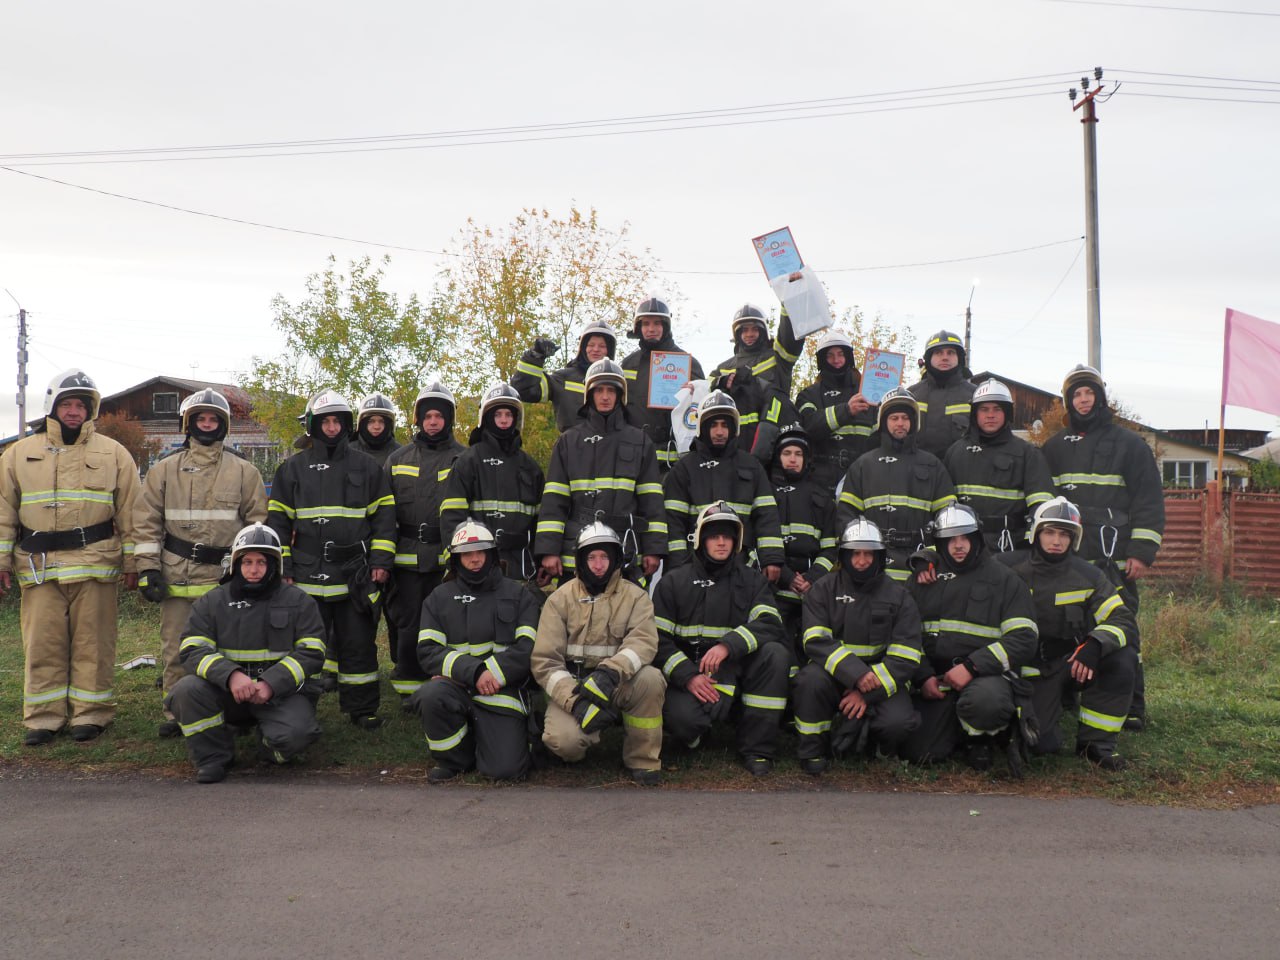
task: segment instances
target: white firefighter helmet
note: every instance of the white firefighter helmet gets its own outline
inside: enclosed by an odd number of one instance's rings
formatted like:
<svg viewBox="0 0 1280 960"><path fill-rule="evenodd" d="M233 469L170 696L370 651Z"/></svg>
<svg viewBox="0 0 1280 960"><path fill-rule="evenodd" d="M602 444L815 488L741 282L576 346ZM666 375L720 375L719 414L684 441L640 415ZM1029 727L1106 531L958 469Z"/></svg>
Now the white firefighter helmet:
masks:
<svg viewBox="0 0 1280 960"><path fill-rule="evenodd" d="M918 433L920 429L920 412L917 400L906 388L897 387L885 394L880 403L877 417L876 430L883 431L887 423L888 416L894 412L903 412L910 415L912 426L911 433Z"/></svg>
<svg viewBox="0 0 1280 960"><path fill-rule="evenodd" d="M48 385L44 401L44 412L47 417L53 417L59 401L67 397L80 396L87 398L88 420L96 420L100 407L101 395L92 378L80 368L69 368L54 376Z"/></svg>
<svg viewBox="0 0 1280 960"><path fill-rule="evenodd" d="M831 348L840 348L846 351L849 361L853 362L853 346L847 335L842 331L831 327L819 338L815 346L815 356L820 356L824 350Z"/></svg>
<svg viewBox="0 0 1280 960"><path fill-rule="evenodd" d="M1083 528L1081 512L1076 505L1064 497L1059 496L1039 505L1035 511L1031 531L1031 541L1035 543L1042 528L1053 526L1068 528L1072 534L1072 550L1079 551L1083 537Z"/></svg>
<svg viewBox="0 0 1280 960"><path fill-rule="evenodd" d="M306 411L306 433L314 437L325 416L335 415L344 423L346 431L349 435L354 429L354 422L352 408L346 399L334 390L326 389L313 396L308 403Z"/></svg>
<svg viewBox="0 0 1280 960"><path fill-rule="evenodd" d="M961 535L978 533L980 526L977 516L971 507L963 504L951 504L938 511L932 523L933 534L935 541L940 541Z"/></svg>
<svg viewBox="0 0 1280 960"><path fill-rule="evenodd" d="M230 553L230 561L233 568L238 558L243 554L249 552L259 552L272 555L280 562L282 555L281 542L276 532L264 523L254 523L241 529L234 537Z"/></svg>
<svg viewBox="0 0 1280 960"><path fill-rule="evenodd" d="M422 384L415 400L414 411L415 425L420 425L424 414L424 404L431 400L447 406L449 411L446 418L451 426L456 412L456 402L453 394L441 380L433 379Z"/></svg>
<svg viewBox="0 0 1280 960"><path fill-rule="evenodd" d="M864 518L858 518L847 524L842 532L839 544L840 550L862 550L883 551L885 547L881 532L877 525Z"/></svg>
<svg viewBox="0 0 1280 960"><path fill-rule="evenodd" d="M456 528L450 540L449 550L451 554L458 554L462 553L496 549L496 540L492 532L485 525L473 520L467 520Z"/></svg>
<svg viewBox="0 0 1280 960"><path fill-rule="evenodd" d="M598 520L583 527L579 533L576 543L577 552L590 549L591 547L612 545L621 549L622 541L618 534L608 525Z"/></svg>
<svg viewBox="0 0 1280 960"><path fill-rule="evenodd" d="M720 525L732 525L736 552L742 549L744 530L741 518L727 502L722 500L711 503L700 511L694 528L693 546L695 550L700 550L703 546L705 538L713 527Z"/></svg>
<svg viewBox="0 0 1280 960"><path fill-rule="evenodd" d="M199 412L212 412L219 416L225 426L230 428L231 410L227 397L212 388L204 388L188 396L181 404L179 410L180 429L185 434L190 431L194 418Z"/></svg>

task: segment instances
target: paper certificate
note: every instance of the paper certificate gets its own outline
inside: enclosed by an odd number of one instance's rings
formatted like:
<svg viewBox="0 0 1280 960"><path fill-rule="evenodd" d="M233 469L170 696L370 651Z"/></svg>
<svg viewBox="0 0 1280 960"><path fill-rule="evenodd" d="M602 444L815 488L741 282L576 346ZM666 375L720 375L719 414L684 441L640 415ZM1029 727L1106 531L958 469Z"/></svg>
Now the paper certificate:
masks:
<svg viewBox="0 0 1280 960"><path fill-rule="evenodd" d="M804 263L798 252L789 227L785 227L752 239L753 244L769 281L779 277L785 277L802 269Z"/></svg>
<svg viewBox="0 0 1280 960"><path fill-rule="evenodd" d="M875 348L868 348L866 352L860 393L872 404L879 404L885 395L902 384L905 359L903 354L880 350Z"/></svg>
<svg viewBox="0 0 1280 960"><path fill-rule="evenodd" d="M650 357L648 408L673 410L678 404L677 394L681 387L690 381L692 374L692 359L689 354L681 352L652 351Z"/></svg>

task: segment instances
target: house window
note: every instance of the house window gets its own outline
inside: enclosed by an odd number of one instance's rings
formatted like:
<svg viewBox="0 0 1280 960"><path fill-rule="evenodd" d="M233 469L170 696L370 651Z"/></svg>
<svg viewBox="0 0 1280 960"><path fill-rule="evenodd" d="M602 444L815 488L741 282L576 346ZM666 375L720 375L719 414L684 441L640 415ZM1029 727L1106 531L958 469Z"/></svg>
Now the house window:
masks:
<svg viewBox="0 0 1280 960"><path fill-rule="evenodd" d="M1209 461L1175 461L1167 460L1162 462L1163 479L1165 487L1173 487L1193 489L1206 487Z"/></svg>
<svg viewBox="0 0 1280 960"><path fill-rule="evenodd" d="M171 414L176 415L178 412L178 396L177 392L163 393L158 392L153 394L153 412L157 414Z"/></svg>

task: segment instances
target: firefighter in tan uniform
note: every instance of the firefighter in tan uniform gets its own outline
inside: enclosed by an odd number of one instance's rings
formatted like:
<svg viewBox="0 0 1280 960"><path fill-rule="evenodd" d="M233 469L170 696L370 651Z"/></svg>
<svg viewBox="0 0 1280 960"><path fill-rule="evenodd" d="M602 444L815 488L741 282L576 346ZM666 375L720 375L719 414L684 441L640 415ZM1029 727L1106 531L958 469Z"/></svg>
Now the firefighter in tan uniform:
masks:
<svg viewBox="0 0 1280 960"><path fill-rule="evenodd" d="M179 661L180 639L195 600L217 586L223 575L223 559L229 555L234 537L243 527L267 519L267 499L260 472L239 454L224 445L231 421L230 404L222 394L208 387L187 397L180 409L180 425L186 437L180 450L156 463L148 472L134 513L140 593L147 600L161 604L162 688L166 697L185 672ZM178 737L182 729L167 710L157 732L160 737Z"/></svg>
<svg viewBox="0 0 1280 960"><path fill-rule="evenodd" d="M117 442L94 432L101 397L91 377L73 368L54 377L45 396L45 421L34 434L15 442L0 458L0 592L10 588L15 577L22 591L21 624L24 647L24 742L28 747L48 744L69 719L72 738L83 743L97 737L115 716L112 686L117 636L117 583L122 577L127 589L135 588L133 511L139 488L137 468L130 454Z"/></svg>
<svg viewBox="0 0 1280 960"><path fill-rule="evenodd" d="M532 675L548 696L543 742L553 754L568 762L579 761L607 728L621 722L624 728L623 762L633 781L645 787L661 783L662 710L666 684L661 672L651 665L658 648L653 606L646 591L622 577L622 540L610 527L598 521L583 528L577 540L576 577L562 586L547 600L540 618L531 661Z"/></svg>

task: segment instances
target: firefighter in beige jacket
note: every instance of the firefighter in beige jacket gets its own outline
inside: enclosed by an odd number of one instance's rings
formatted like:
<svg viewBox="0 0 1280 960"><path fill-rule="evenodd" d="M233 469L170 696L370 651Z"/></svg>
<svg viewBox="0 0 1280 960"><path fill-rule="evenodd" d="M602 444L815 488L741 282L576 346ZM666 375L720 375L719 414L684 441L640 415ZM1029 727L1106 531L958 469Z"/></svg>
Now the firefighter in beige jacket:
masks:
<svg viewBox="0 0 1280 960"><path fill-rule="evenodd" d="M0 459L0 592L11 587L15 578L22 590L21 625L24 647L24 744L34 747L49 743L70 717L72 738L82 742L96 738L115 715L112 686L117 636L117 582L123 577L127 589L135 587L133 510L139 487L136 464L122 445L94 431L101 396L94 383L82 370L72 369L55 376L45 395L45 422L34 434L15 442Z"/></svg>
<svg viewBox="0 0 1280 960"><path fill-rule="evenodd" d="M531 662L533 676L549 697L542 741L551 752L567 762L580 761L606 728L621 721L624 727L623 763L634 781L647 787L661 783L660 756L665 679L651 664L658 647L652 602L644 590L622 577L622 544L616 532L599 521L583 528L576 544L576 577L562 586L548 599L541 614Z"/></svg>
<svg viewBox="0 0 1280 960"><path fill-rule="evenodd" d="M225 444L232 414L226 397L208 387L185 398L179 412L181 429L187 438L180 450L156 463L147 473L135 511L136 549L140 594L149 601L161 603L162 688L165 696L186 673L179 660L180 639L195 600L216 587L224 574L223 559L229 555L234 537L244 527L267 519L267 498L259 470ZM177 737L182 731L168 710L157 732L162 737Z"/></svg>

